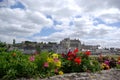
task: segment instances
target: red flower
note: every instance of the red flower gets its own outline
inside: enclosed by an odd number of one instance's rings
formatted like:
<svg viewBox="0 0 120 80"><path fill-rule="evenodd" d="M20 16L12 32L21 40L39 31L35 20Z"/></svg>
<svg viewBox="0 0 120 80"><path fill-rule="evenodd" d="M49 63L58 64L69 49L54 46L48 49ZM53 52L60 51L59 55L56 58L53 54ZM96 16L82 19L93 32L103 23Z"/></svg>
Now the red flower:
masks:
<svg viewBox="0 0 120 80"><path fill-rule="evenodd" d="M67 56L66 56L68 60L74 60L75 56L76 58L76 53L75 53L71 51L70 50L67 54Z"/></svg>
<svg viewBox="0 0 120 80"><path fill-rule="evenodd" d="M67 54L68 57L72 55L72 51L69 51Z"/></svg>
<svg viewBox="0 0 120 80"><path fill-rule="evenodd" d="M73 52L76 53L79 51L78 48L75 48Z"/></svg>
<svg viewBox="0 0 120 80"><path fill-rule="evenodd" d="M76 53L74 53L70 51L71 52L68 52L67 56L70 57L76 57Z"/></svg>
<svg viewBox="0 0 120 80"><path fill-rule="evenodd" d="M85 53L88 57L91 53L90 51L86 51Z"/></svg>
<svg viewBox="0 0 120 80"><path fill-rule="evenodd" d="M81 63L81 59L78 57L77 56L74 60L75 63L80 64Z"/></svg>
<svg viewBox="0 0 120 80"><path fill-rule="evenodd" d="M73 59L73 57L69 57L66 59L71 60Z"/></svg>
<svg viewBox="0 0 120 80"><path fill-rule="evenodd" d="M66 56L63 52L62 54L61 54L63 58Z"/></svg>

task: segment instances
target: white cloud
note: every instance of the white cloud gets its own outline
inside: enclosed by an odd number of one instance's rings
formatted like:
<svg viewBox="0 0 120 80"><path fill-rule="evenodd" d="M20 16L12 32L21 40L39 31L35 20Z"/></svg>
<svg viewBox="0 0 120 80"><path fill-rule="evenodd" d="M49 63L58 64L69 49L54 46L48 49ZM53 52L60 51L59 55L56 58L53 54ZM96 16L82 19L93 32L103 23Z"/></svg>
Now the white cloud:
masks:
<svg viewBox="0 0 120 80"><path fill-rule="evenodd" d="M47 18L46 17L45 15L41 13L36 11L37 12L33 12L29 10L14 9L6 8L0 8L0 26L1 24L0 29L1 27L0 32L1 35L6 35L7 37L14 36L15 38L18 37L27 37L31 36L36 33L40 32L42 28L49 26L51 26L53 24L51 20ZM19 40L18 38L17 40Z"/></svg>
<svg viewBox="0 0 120 80"><path fill-rule="evenodd" d="M106 23L108 24L111 23L119 22L120 20L120 16L119 18L120 14L120 10L116 8L111 8L109 9L104 9L99 12L98 11L96 15L95 13L96 17L97 17L101 19Z"/></svg>
<svg viewBox="0 0 120 80"><path fill-rule="evenodd" d="M57 42L67 37L74 38L78 38L83 41L83 39L86 43L95 44L100 44L104 46L115 46L120 47L120 46L115 43L120 43L119 41L120 39L118 36L120 35L120 28L115 26L106 25L120 21L120 4L119 6L120 1L118 0L71 0L41 0L9 0L7 4L6 2L0 4L1 4L9 6L5 8L0 8L0 29L0 40L4 41L11 42L14 37L17 41L27 40L31 40L26 37L30 37L35 40L39 42L40 41L57 41ZM49 27L54 28L54 29L59 31L60 32L55 32L53 33L48 36L36 36L34 37L33 35L40 32L45 27ZM25 9L21 9L17 8L13 9L10 8L11 5L15 5L18 3L15 1L18 1L22 3L25 7ZM54 24L53 20L60 22L61 24L52 25ZM50 18L46 18L46 15L48 15L52 17L50 20ZM103 21L104 23L98 20L95 20L95 18L97 18ZM93 25L96 23L97 23L97 25ZM72 25L69 24L72 23Z"/></svg>

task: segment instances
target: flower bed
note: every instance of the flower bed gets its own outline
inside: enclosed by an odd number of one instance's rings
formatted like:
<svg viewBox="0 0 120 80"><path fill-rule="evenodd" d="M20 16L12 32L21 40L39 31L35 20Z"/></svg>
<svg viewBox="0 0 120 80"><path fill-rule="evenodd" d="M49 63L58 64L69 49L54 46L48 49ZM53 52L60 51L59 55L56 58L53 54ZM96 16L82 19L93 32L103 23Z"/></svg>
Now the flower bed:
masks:
<svg viewBox="0 0 120 80"><path fill-rule="evenodd" d="M83 72L94 72L102 70L107 70L111 68L120 68L120 58L117 60L113 59L115 58L110 58L101 56L97 59L95 58L91 58L90 55L91 54L90 51L80 52L77 48L73 51L69 51L68 53L60 54L54 53L42 52L38 54L28 55L23 54L20 52L19 51L3 52L0 53L0 60L1 58L0 65L0 78L6 80L19 78L23 77L28 78L33 78L37 77L42 78L48 77L56 75L61 75L65 73Z"/></svg>

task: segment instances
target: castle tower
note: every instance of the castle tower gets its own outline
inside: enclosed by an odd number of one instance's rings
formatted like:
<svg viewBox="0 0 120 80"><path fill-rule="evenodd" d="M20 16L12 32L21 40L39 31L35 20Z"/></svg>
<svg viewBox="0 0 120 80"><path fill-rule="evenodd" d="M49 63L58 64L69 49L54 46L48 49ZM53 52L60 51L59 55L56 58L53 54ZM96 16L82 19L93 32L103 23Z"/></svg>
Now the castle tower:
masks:
<svg viewBox="0 0 120 80"><path fill-rule="evenodd" d="M15 45L15 39L13 39L13 45Z"/></svg>

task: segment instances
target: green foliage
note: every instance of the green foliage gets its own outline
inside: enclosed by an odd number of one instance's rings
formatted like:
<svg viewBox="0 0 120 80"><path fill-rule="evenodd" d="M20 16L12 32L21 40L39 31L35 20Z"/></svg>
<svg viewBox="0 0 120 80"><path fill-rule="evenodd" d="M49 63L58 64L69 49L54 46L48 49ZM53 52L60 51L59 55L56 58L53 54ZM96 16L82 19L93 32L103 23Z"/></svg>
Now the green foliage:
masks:
<svg viewBox="0 0 120 80"><path fill-rule="evenodd" d="M33 77L31 76L35 74L36 67L37 68L36 64L32 63L28 60L28 55L23 55L22 53L15 51L17 52L12 51L12 52L7 53L9 52L2 52L0 55L1 62L0 63L1 67L0 65L0 78L2 78L6 80L9 79L19 77Z"/></svg>
<svg viewBox="0 0 120 80"><path fill-rule="evenodd" d="M77 53L77 57L81 57L81 63L79 64L77 64L73 61L75 60L67 60L66 58L62 58L62 59L63 65L62 63L63 67L62 68L65 73L78 72L95 72L100 70L101 68L100 67L100 63L96 60L92 60L88 55L84 55L86 54L79 52L81 53Z"/></svg>
<svg viewBox="0 0 120 80"><path fill-rule="evenodd" d="M120 69L120 64L117 64L116 67L118 69Z"/></svg>
<svg viewBox="0 0 120 80"><path fill-rule="evenodd" d="M63 69L64 73L68 73L72 72L72 68L73 66L71 61L67 60L64 58L60 59L62 60L62 71ZM74 67L74 69L75 69L75 68Z"/></svg>
<svg viewBox="0 0 120 80"><path fill-rule="evenodd" d="M49 67L44 67L44 63L47 62L47 59L50 58L53 53L48 53L46 50L45 52L41 52L41 54L36 55L35 61L34 62L37 66L37 75L38 73L40 78L41 77L42 78L51 76L55 75L55 71L54 73L55 68L56 68L54 63L49 63Z"/></svg>
<svg viewBox="0 0 120 80"><path fill-rule="evenodd" d="M6 74L2 79L5 80L14 80L16 77L17 71L13 69L9 69Z"/></svg>
<svg viewBox="0 0 120 80"><path fill-rule="evenodd" d="M44 77L45 75L43 69L44 71L43 64L44 66L44 61L45 63L48 56L48 53L46 52L42 52L42 53L37 55L35 60L34 63L36 63L37 67L37 73L41 76L39 77ZM43 74L44 74L44 75L43 76Z"/></svg>
<svg viewBox="0 0 120 80"><path fill-rule="evenodd" d="M8 51L7 50L7 48L6 43L4 43L0 41L0 52Z"/></svg>
<svg viewBox="0 0 120 80"><path fill-rule="evenodd" d="M16 78L22 77L29 78L31 77L38 76L42 78L51 76L55 75L55 71L53 71L57 68L55 62L54 64L54 60L53 58L53 62L49 63L49 67L44 67L44 63L47 62L47 58L51 58L50 57L52 58L52 56L50 56L54 53L42 52L41 54L33 55L25 55L18 51L12 51L10 52L2 52L0 55L1 62L0 63L1 67L0 65L0 78L3 79L7 80L11 79L12 80ZM33 58L35 58L30 60L31 56Z"/></svg>
<svg viewBox="0 0 120 80"><path fill-rule="evenodd" d="M83 59L81 65L82 70L83 72L87 71L90 72L88 71L93 72L95 72L100 70L101 69L100 66L99 62L97 61L92 60L88 59Z"/></svg>
<svg viewBox="0 0 120 80"><path fill-rule="evenodd" d="M14 80L14 79L23 77L27 78L36 77L36 76L42 78L48 77L59 74L59 71L63 71L64 73L81 72L93 72L100 71L101 69L101 65L96 58L91 58L87 53L87 55L81 52L79 53L74 54L74 58L73 56L69 56L73 58L74 59L68 59L67 55L64 55L64 57L59 54L60 55L50 52L52 53L50 53L46 51L42 52L39 54L31 55L27 55L23 54L20 52L16 50L10 52L6 52L4 51L0 52L0 79L5 80ZM119 70L120 68L120 59L116 65ZM111 66L115 67L114 66L114 60L112 60ZM45 63L47 63L48 66L45 67ZM75 61L76 58L78 58L78 61ZM57 70L56 72L54 71Z"/></svg>

